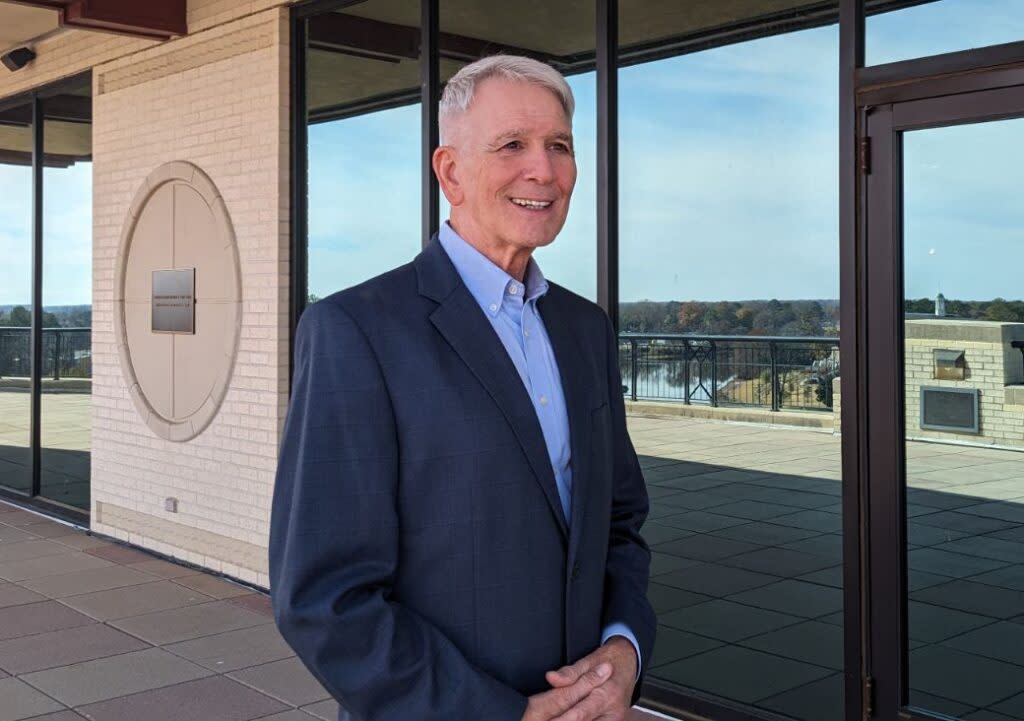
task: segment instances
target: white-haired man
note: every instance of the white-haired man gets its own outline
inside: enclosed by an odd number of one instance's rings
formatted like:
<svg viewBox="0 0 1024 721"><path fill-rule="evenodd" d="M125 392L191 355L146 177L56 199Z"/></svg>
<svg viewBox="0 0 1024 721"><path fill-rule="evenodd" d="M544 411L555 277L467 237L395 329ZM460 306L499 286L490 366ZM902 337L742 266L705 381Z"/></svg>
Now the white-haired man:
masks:
<svg viewBox="0 0 1024 721"><path fill-rule="evenodd" d="M528 58L495 55L467 66L448 82L440 106L442 144L433 156L434 171L453 210L438 235L413 262L308 307L296 337L296 373L281 451L271 528L271 588L278 627L297 653L343 708L342 717L371 721L620 721L638 696L640 675L652 650L656 619L646 596L650 554L639 533L648 509L647 491L626 429L614 334L607 316L595 305L544 279L531 253L553 241L564 223L576 177L572 132L573 98L566 81L554 69Z"/></svg>

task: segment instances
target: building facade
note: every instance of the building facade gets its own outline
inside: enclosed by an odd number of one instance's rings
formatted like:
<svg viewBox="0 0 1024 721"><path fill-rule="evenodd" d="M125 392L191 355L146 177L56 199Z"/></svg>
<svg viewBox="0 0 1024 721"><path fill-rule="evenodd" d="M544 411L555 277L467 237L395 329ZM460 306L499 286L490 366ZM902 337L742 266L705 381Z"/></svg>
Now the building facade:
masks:
<svg viewBox="0 0 1024 721"><path fill-rule="evenodd" d="M1000 453L950 467L1014 463L1024 440L1017 386L1024 384L1013 282L995 268L1014 265L1011 237L1024 223L1001 193L1016 186L1024 138L1024 4L1018 0L767 0L681 3L578 0L497 4L480 0L182 0L148 4L59 2L0 3L7 67L0 80L0 410L0 495L88 526L93 531L266 589L267 539L277 451L288 403L294 326L307 304L413 258L446 216L428 160L438 141L436 100L445 81L466 63L495 52L524 53L548 62L568 76L578 102L574 124L580 174L567 226L556 244L538 255L545 275L604 306L622 334L624 388L649 417L659 403L764 406L764 423L834 428L843 445L781 448L768 437L723 464L706 427L639 426L638 448L652 487L653 598L662 626L644 700L652 708L687 717L729 720L899 718L1024 719L1024 660L994 636L1024 637L1024 585L1023 475L973 477L984 489L926 475L947 466L912 463L939 448ZM933 352L967 343L922 320L902 322L910 300L940 292L951 298L999 368L977 361L982 431L918 429L920 386L943 387L932 371ZM1002 228L992 236L942 215L941 192L961 183L953 198L988 197L971 207ZM1010 610L916 598L928 573L952 596L994 592ZM940 633L914 633L929 613L996 635L955 645ZM988 664L989 691L942 684L942 669L977 669L971 652ZM974 515L931 495L949 489L1000 509ZM994 137L934 135L975 124L993 128ZM763 363L733 349L765 337ZM960 573L943 553L987 560ZM964 516L916 525L919 509ZM780 453L768 467L742 464L767 452ZM974 174L973 157L1006 163ZM982 573L1003 573L1000 583L973 580ZM998 434L987 424L996 397ZM682 386L679 398L652 389ZM970 375L948 387L973 388Z"/></svg>

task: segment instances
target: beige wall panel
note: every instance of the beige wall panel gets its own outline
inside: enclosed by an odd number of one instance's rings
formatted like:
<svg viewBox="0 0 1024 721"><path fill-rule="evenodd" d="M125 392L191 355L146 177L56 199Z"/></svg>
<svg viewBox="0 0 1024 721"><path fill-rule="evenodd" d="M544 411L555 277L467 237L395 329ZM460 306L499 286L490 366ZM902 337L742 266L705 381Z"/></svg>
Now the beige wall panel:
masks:
<svg viewBox="0 0 1024 721"><path fill-rule="evenodd" d="M152 295L152 276L150 271L156 269L171 269L173 265L171 235L172 203L173 199L170 187L165 187L153 194L147 206L147 211L140 217L136 228L135 239L128 257L124 298L129 301L150 304Z"/></svg>
<svg viewBox="0 0 1024 721"><path fill-rule="evenodd" d="M213 300L234 300L238 291L233 248L225 245L220 239L221 230L217 226L204 199L188 186L176 185L174 264L178 268L196 268L196 302L201 305Z"/></svg>
<svg viewBox="0 0 1024 721"><path fill-rule="evenodd" d="M220 341L226 336L235 334L234 326L237 315L235 308L225 303L197 303L195 320L196 335L174 335L174 406L173 419L178 420L194 415L210 395L216 391L215 384L225 364L231 362L231 354L225 352Z"/></svg>
<svg viewBox="0 0 1024 721"><path fill-rule="evenodd" d="M151 302L147 300L143 302L125 301L125 317L126 335L134 341L133 351L138 357L145 358L147 362L135 364L134 371L140 384L147 389L147 399L157 413L165 417L171 416L173 406L171 394L172 366L172 336L165 334L151 334Z"/></svg>

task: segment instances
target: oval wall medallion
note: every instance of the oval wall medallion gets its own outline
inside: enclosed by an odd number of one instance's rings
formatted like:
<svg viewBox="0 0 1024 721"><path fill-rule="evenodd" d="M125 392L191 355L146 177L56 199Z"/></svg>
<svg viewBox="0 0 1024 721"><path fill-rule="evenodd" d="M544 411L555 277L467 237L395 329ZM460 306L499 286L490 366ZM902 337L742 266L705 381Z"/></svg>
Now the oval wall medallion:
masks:
<svg viewBox="0 0 1024 721"><path fill-rule="evenodd" d="M241 289L239 257L235 235L225 203L208 175L192 163L177 161L160 166L147 177L130 206L121 237L115 286L115 332L122 369L137 411L156 435L171 441L187 441L202 432L214 418L227 391L236 359L241 325Z"/></svg>

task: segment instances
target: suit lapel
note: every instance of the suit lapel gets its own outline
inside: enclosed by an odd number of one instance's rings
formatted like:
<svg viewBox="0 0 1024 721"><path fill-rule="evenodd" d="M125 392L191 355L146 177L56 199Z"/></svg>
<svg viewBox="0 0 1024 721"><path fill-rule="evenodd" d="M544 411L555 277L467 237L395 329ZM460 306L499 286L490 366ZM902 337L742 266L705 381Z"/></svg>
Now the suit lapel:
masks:
<svg viewBox="0 0 1024 721"><path fill-rule="evenodd" d="M585 369L577 360L585 357L590 351L575 332L573 321L560 297L561 289L551 284L548 293L539 301L539 307L558 367L569 420L572 479L570 544L569 548L570 558L578 542L581 529L590 458L590 434L591 430L590 399L593 390L588 387Z"/></svg>
<svg viewBox="0 0 1024 721"><path fill-rule="evenodd" d="M437 272L439 260L428 255L440 253L457 280L457 274L438 243L434 241L420 257L428 256L421 266L421 289L431 290L440 304L429 317L434 325L487 391L508 421L550 506L564 538L568 538L568 531L542 431L534 409L517 371L496 333L470 293L461 282L454 283L442 294L436 284L424 281L424 266L429 266L425 273Z"/></svg>

